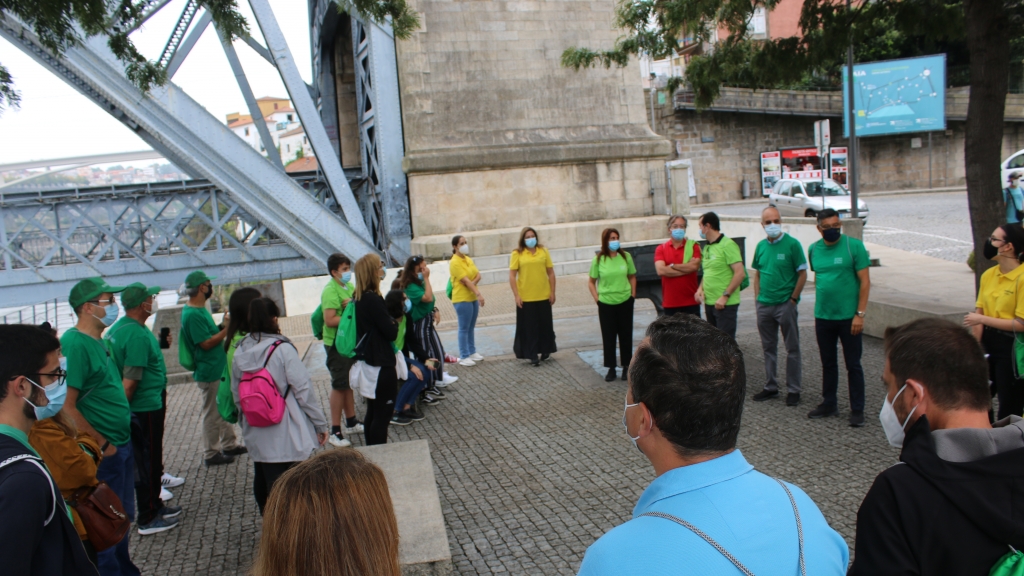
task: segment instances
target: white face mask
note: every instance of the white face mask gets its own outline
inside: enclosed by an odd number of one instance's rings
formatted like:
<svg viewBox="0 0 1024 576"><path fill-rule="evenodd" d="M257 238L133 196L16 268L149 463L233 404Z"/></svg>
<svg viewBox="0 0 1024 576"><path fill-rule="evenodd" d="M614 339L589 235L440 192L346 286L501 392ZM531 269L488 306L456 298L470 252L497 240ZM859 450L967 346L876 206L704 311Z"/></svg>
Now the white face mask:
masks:
<svg viewBox="0 0 1024 576"><path fill-rule="evenodd" d="M468 244L464 244L459 247L459 251L464 255L468 255L469 253L469 248Z"/></svg>
<svg viewBox="0 0 1024 576"><path fill-rule="evenodd" d="M879 416L883 429L890 444L895 447L902 448L905 435L905 427L916 410L917 406L912 409L902 424L900 422L893 408L893 404L899 396L906 388L908 384L905 384L897 393L891 403L888 399L887 394L882 407Z"/></svg>
<svg viewBox="0 0 1024 576"><path fill-rule="evenodd" d="M638 447L637 442L641 436L633 437L629 434L626 419L626 410L630 407L634 407L639 405L639 403L630 404L624 400L624 409L622 419L622 424L625 431L630 438L634 446L639 452L644 453Z"/></svg>

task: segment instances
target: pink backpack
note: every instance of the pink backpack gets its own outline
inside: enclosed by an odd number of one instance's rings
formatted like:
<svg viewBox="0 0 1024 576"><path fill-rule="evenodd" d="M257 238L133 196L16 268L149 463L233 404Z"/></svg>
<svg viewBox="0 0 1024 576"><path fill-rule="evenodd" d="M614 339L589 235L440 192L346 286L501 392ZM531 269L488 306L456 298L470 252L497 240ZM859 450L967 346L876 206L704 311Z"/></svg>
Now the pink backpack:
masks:
<svg viewBox="0 0 1024 576"><path fill-rule="evenodd" d="M285 397L281 396L272 375L266 368L272 354L283 341L279 340L270 347L266 360L262 368L255 371L243 372L239 386L239 399L242 413L249 425L256 427L266 427L278 424L283 418L286 405L285 400L291 387L286 388Z"/></svg>

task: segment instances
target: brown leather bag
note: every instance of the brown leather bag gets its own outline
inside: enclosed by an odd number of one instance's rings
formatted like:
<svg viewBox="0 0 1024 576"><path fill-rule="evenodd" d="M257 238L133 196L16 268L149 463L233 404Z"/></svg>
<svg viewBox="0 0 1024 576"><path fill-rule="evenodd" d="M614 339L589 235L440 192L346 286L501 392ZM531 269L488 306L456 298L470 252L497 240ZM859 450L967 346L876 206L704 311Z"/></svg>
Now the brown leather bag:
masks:
<svg viewBox="0 0 1024 576"><path fill-rule="evenodd" d="M122 540L130 528L131 520L127 515L118 496L106 483L101 481L96 487L85 486L75 491L68 503L77 512L85 527L88 538L97 551L105 550L115 545Z"/></svg>

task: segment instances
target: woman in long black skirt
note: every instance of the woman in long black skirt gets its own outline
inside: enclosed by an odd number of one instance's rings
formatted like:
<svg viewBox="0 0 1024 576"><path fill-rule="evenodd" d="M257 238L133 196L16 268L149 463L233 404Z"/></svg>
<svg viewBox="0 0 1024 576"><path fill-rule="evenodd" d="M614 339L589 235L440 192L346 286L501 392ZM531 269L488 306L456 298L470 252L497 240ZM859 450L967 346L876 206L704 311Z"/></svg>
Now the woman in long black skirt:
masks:
<svg viewBox="0 0 1024 576"><path fill-rule="evenodd" d="M509 279L516 304L516 332L513 349L518 359L529 359L535 367L557 349L553 327L552 306L555 301L556 282L552 260L546 248L539 244L536 230L527 226L521 232L517 249L511 253Z"/></svg>

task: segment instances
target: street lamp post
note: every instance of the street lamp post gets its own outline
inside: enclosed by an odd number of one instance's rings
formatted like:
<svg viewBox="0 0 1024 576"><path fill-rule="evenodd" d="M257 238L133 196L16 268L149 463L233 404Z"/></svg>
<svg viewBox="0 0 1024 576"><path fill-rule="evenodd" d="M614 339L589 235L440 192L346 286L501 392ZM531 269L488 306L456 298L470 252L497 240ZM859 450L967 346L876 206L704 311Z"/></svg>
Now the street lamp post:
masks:
<svg viewBox="0 0 1024 576"><path fill-rule="evenodd" d="M849 147L847 160L848 166L848 183L851 195L851 218L857 218L859 214L858 207L858 193L857 168L858 148L856 140L854 92L852 25L852 17L850 24L850 39L847 54L848 96L849 105L846 111L846 118L849 128ZM852 15L851 0L846 0L847 15Z"/></svg>

